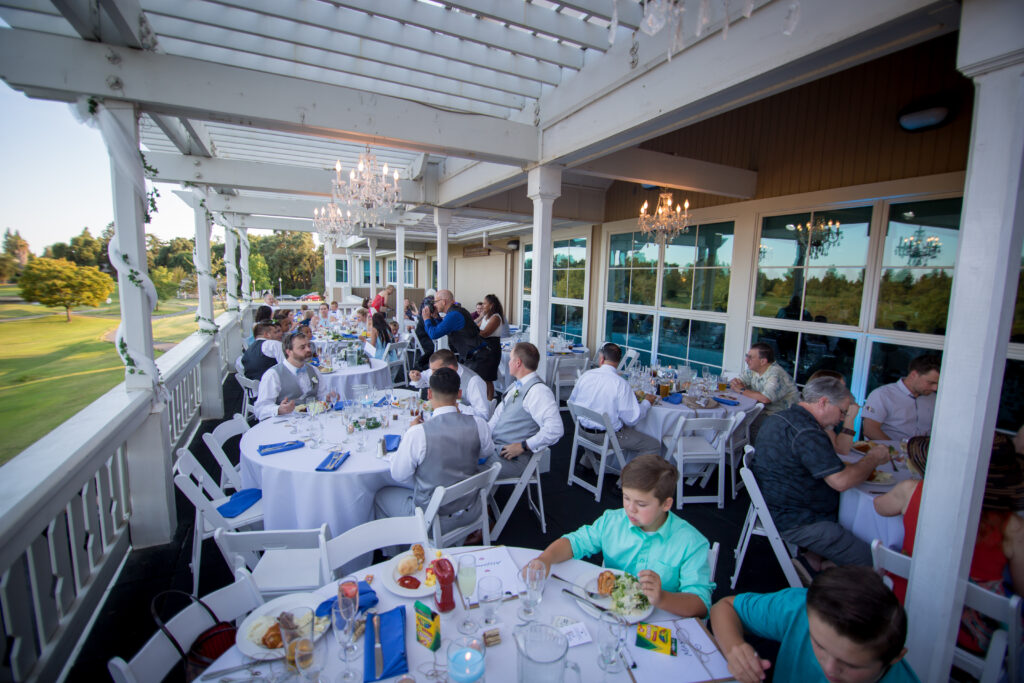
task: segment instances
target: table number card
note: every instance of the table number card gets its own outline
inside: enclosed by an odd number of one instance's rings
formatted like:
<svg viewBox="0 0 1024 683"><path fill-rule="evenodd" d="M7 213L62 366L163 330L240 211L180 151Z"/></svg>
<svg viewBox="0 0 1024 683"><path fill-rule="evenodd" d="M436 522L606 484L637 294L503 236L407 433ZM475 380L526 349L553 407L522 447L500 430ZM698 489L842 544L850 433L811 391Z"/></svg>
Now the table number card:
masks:
<svg viewBox="0 0 1024 683"><path fill-rule="evenodd" d="M593 641L585 625L581 622L566 616L559 616L552 618L552 625L568 638L569 648L591 642Z"/></svg>

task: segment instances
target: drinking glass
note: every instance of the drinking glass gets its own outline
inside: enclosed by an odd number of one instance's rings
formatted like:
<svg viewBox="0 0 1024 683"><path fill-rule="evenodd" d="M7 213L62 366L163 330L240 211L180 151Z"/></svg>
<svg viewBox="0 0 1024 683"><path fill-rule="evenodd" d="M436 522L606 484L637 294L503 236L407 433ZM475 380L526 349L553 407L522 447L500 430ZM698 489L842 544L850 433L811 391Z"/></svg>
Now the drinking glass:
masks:
<svg viewBox="0 0 1024 683"><path fill-rule="evenodd" d="M308 419L308 432L310 440L310 448L322 449L323 443L323 424L321 420L321 416L311 415Z"/></svg>
<svg viewBox="0 0 1024 683"><path fill-rule="evenodd" d="M294 673L298 673L307 680L316 680L324 665L323 658L323 648L316 648L315 644L314 629L315 620L312 608L297 608L290 610L291 620L286 620L278 617L278 623L286 655L285 660L288 670Z"/></svg>
<svg viewBox="0 0 1024 683"><path fill-rule="evenodd" d="M482 638L476 637L460 637L452 640L447 648L448 670L449 678L457 683L473 683L481 679L484 674L486 647Z"/></svg>
<svg viewBox="0 0 1024 683"><path fill-rule="evenodd" d="M536 609L542 599L544 586L546 578L546 568L543 563L535 559L530 562L524 570L524 576L526 587L525 594L520 598L521 606L517 613L522 621L531 621L537 617Z"/></svg>
<svg viewBox="0 0 1024 683"><path fill-rule="evenodd" d="M612 612L601 612L597 639L600 653L598 661L600 668L608 673L617 673L622 670L619 651L625 640L626 625L623 619Z"/></svg>
<svg viewBox="0 0 1024 683"><path fill-rule="evenodd" d="M474 555L463 555L458 558L457 579L465 612L464 617L458 626L459 632L468 635L475 633L479 627L475 620L470 615L470 597L476 587L476 572L477 562Z"/></svg>
<svg viewBox="0 0 1024 683"><path fill-rule="evenodd" d="M338 600L337 604L340 608L342 616L346 618L346 624L350 629L349 640L344 649L343 656L344 661L351 661L358 652L358 647L353 638L351 632L355 625L354 623L359 611L359 595L358 580L353 576L347 576L338 583Z"/></svg>
<svg viewBox="0 0 1024 683"><path fill-rule="evenodd" d="M497 610L503 599L503 586L500 578L496 576L486 576L479 579L478 584L478 600L483 610L484 614L483 624L487 626L492 626L498 623L496 615Z"/></svg>
<svg viewBox="0 0 1024 683"><path fill-rule="evenodd" d="M331 614L334 636L339 647L338 654L339 660L343 662L344 669L339 677L339 681L357 681L357 673L347 664L355 658L349 654L349 647L355 648L352 636L355 621L354 614L358 610L353 610L353 614L348 614L340 601L333 605Z"/></svg>

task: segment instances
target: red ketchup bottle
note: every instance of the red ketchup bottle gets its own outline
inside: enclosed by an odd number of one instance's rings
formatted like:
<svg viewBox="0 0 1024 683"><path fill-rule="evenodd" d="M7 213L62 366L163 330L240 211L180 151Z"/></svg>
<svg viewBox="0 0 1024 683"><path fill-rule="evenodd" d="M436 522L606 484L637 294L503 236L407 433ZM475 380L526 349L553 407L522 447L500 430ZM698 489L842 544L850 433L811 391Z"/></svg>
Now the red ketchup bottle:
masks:
<svg viewBox="0 0 1024 683"><path fill-rule="evenodd" d="M436 576L435 595L435 601L438 612L445 613L454 610L455 606L454 593L455 571L453 566L449 560L445 558L433 560L432 565Z"/></svg>

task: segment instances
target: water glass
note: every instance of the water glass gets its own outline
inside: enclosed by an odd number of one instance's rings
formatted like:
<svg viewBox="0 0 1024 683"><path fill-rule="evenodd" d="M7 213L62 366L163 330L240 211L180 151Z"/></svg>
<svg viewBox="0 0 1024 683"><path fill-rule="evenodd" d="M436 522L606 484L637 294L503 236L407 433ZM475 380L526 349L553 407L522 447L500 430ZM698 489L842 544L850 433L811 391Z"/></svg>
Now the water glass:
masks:
<svg viewBox="0 0 1024 683"><path fill-rule="evenodd" d="M535 559L530 562L524 570L524 577L527 591L520 598L521 606L517 613L522 621L531 621L537 617L536 609L542 599L544 586L546 578L546 568L543 563Z"/></svg>
<svg viewBox="0 0 1024 683"><path fill-rule="evenodd" d="M285 661L289 671L298 673L308 680L315 680L324 666L323 648L316 648L314 633L314 616L312 608L296 608L291 610L291 618L286 620L279 617L278 622L285 651Z"/></svg>
<svg viewBox="0 0 1024 683"><path fill-rule="evenodd" d="M598 661L600 668L608 673L617 673L622 670L621 661L619 655L619 651L625 640L626 625L623 619L612 612L602 612L599 621L597 640L600 654Z"/></svg>
<svg viewBox="0 0 1024 683"><path fill-rule="evenodd" d="M498 609L504 597L503 590L503 586L500 578L496 576L484 576L478 582L478 588L477 593L479 603L483 609L484 615L483 623L487 626L493 626L498 623L496 615Z"/></svg>

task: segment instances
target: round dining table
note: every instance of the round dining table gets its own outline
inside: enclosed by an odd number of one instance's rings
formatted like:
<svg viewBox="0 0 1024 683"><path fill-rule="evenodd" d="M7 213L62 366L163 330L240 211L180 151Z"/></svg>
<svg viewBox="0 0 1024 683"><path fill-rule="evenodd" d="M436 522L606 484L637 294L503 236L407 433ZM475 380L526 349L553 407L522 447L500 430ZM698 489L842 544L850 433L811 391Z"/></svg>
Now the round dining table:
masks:
<svg viewBox="0 0 1024 683"><path fill-rule="evenodd" d="M549 625L564 625L586 635L579 643L569 648L566 659L579 667L582 681L643 681L670 680L681 683L731 679L715 643L700 620L677 617L657 608L645 621L672 629L678 641L677 656L669 656L636 646L636 627L627 627L623 656L637 665L628 670L620 664L616 672L607 673L599 667L599 621L562 591L568 585L550 575L546 581L541 602L537 609L536 622ZM384 585L380 577L393 568L387 561L355 572L357 578L374 577L371 585L380 601L373 609L381 614L401 605L405 606L404 644L409 673L416 681L449 680L441 668L447 664L447 651L451 641L461 636L456 626L467 615L456 589L456 609L440 616L441 646L435 654L420 644L416 637L415 599L393 595ZM496 628L500 635L500 643L486 648L484 677L493 683L517 680L518 656L514 629L523 622L516 614L520 604L516 595L509 595L497 610L498 624L484 628ZM286 672L283 660L260 662L249 659L234 645L208 668L208 675L250 663L249 670L271 680ZM338 656L340 647L330 631L318 640L317 653L325 664L320 680L334 681L346 667ZM584 561L571 560L554 566L552 572L573 583L583 583L597 575L602 568ZM357 656L346 666L356 673L356 680L374 680L373 672L364 672L364 661L371 660L363 649L374 644L360 636ZM535 549L508 547L512 561L520 568L540 553ZM455 565L460 555L482 552L478 547L449 548L443 552ZM336 595L338 583L333 581L314 593L316 603ZM481 610L474 607L468 611L478 623L482 620ZM433 610L436 604L431 596L418 599ZM576 681L575 675L567 670L564 676L552 680ZM388 662L389 645L385 644L383 658ZM231 675L245 676L244 670ZM395 681L397 676L381 680Z"/></svg>
<svg viewBox="0 0 1024 683"><path fill-rule="evenodd" d="M716 392L730 400L736 401L738 405L728 405L714 401L711 406L704 408L695 408L688 406L684 401L677 404L669 403L662 400L650 408L645 416L633 426L637 430L661 441L672 433L680 416L707 418L723 418L740 411L748 412L756 404L755 400L730 391Z"/></svg>
<svg viewBox="0 0 1024 683"><path fill-rule="evenodd" d="M840 493L839 524L870 545L873 539L880 539L885 546L898 550L902 548L904 538L903 515L888 517L878 514L874 507L874 499L892 489L895 484L907 479L921 478L911 471L906 464L905 453L901 453L901 458L893 460L891 464L883 464L878 470L892 475L891 481L886 483L865 482ZM840 459L847 463L858 462L863 455L853 450L849 455L839 455ZM878 441L877 443L900 448L900 441Z"/></svg>
<svg viewBox="0 0 1024 683"><path fill-rule="evenodd" d="M343 398L352 398L354 387L358 385L368 385L372 391L386 389L392 386L391 374L387 363L381 359L370 358L366 364L351 366L347 365L333 367L330 373L321 372L322 380L329 390L337 393Z"/></svg>

